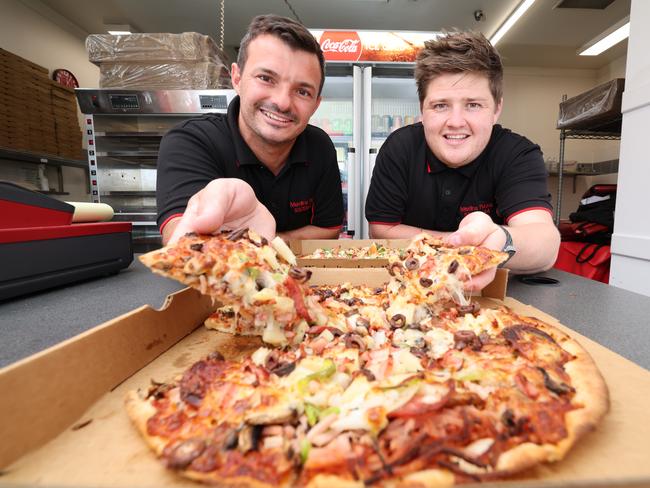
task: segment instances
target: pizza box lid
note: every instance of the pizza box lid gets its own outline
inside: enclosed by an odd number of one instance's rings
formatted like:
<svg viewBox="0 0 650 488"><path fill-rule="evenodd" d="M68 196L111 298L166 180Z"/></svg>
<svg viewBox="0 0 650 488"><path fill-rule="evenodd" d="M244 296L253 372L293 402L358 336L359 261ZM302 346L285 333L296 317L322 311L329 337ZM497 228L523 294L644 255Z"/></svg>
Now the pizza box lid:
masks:
<svg viewBox="0 0 650 488"><path fill-rule="evenodd" d="M211 351L251 353L259 344L255 339L227 335L200 327L202 321L218 306L194 290L186 289L169 296L165 304L158 310L145 306L109 321L48 349L0 370L0 391L13 393L0 396L0 435L11 442L0 442L0 469L3 483L22 485L86 486L100 484L111 487L178 486L197 487L195 483L181 479L165 469L155 458L128 419L123 406L124 396L128 391L148 386L152 378L159 381L174 377ZM508 487L577 487L610 486L619 488L650 485L650 445L650 424L647 420L650 397L638 393L650 390L650 372L565 327L541 311L508 298L504 302L481 297L482 306L506 304L519 313L536 316L566 331L583 345L595 359L610 388L611 410L595 431L590 433L561 462L536 467L510 480L489 485ZM338 270L336 283L351 279L353 274L367 274L366 270ZM322 280L321 270L314 270L314 278Z"/></svg>

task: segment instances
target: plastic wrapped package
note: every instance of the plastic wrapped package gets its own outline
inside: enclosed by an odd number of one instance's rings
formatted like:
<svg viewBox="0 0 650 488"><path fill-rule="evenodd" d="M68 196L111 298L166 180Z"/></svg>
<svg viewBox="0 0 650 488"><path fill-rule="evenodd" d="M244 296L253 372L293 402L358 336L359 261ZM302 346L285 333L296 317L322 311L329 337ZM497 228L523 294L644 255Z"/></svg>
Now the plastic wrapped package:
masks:
<svg viewBox="0 0 650 488"><path fill-rule="evenodd" d="M100 88L155 89L203 89L232 88L230 74L224 65L211 62L176 62L124 63L102 62L100 66L100 77L99 84Z"/></svg>
<svg viewBox="0 0 650 488"><path fill-rule="evenodd" d="M100 67L100 88L159 89L198 89L231 88L227 59L210 36L190 32L181 34L163 33L144 33L124 35L91 35L87 37L86 44L89 60Z"/></svg>
<svg viewBox="0 0 650 488"><path fill-rule="evenodd" d="M142 62L163 61L168 62L175 61L180 62L217 60L223 64L225 59L213 39L208 36L193 32L179 34L165 33L143 33L124 35L116 35L94 34L88 36L86 40L86 48L90 61L98 65L104 62Z"/></svg>
<svg viewBox="0 0 650 488"><path fill-rule="evenodd" d="M621 125L621 109L622 95L624 88L624 79L619 78L610 81L560 103L560 108L557 129L564 129L604 131L619 132Z"/></svg>

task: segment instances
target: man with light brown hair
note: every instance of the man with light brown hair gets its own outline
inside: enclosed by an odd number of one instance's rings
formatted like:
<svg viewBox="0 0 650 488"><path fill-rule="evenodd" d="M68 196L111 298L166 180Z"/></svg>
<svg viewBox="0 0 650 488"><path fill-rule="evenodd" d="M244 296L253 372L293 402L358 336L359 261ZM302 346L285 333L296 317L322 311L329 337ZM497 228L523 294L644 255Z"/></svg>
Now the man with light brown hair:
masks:
<svg viewBox="0 0 650 488"><path fill-rule="evenodd" d="M186 232L213 233L223 229L250 227L266 237L273 237L276 231L285 239L338 238L344 215L341 183L335 148L329 136L322 130L307 123L319 105L324 79L324 59L319 43L304 26L292 19L275 15L262 15L254 18L241 42L237 63L233 63L231 74L233 85L238 94L229 105L227 114L210 114L188 120L166 134L161 143L158 159L157 190L158 220L164 243L172 243Z"/></svg>
<svg viewBox="0 0 650 488"><path fill-rule="evenodd" d="M434 40L427 41L417 58L415 74L423 122L404 127L391 134L378 153L365 208L371 236L375 238L408 238L424 230L442 237L454 245L479 245L506 251L512 256L505 266L518 273L533 273L550 268L555 261L559 246L559 234L553 223L551 200L547 185L547 174L540 148L527 139L496 124L502 109L503 68L499 54L482 34L471 32L449 32ZM495 269L473 278L470 288L481 289L494 278Z"/></svg>

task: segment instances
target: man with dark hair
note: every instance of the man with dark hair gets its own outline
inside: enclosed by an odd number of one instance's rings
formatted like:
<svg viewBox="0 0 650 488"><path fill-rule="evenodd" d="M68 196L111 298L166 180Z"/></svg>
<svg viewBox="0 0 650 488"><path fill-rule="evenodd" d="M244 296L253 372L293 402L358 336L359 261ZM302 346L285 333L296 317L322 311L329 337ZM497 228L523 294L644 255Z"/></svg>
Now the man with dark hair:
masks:
<svg viewBox="0 0 650 488"><path fill-rule="evenodd" d="M226 114L211 114L191 119L172 129L162 140L158 160L157 194L158 220L164 243L173 242L186 232L208 233L248 226L271 238L277 231L284 239L336 238L343 222L343 198L335 148L325 132L307 123L319 105L324 78L324 59L319 44L304 26L290 19L273 15L254 17L242 41L237 62L232 65L231 77L238 96L233 99Z"/></svg>
<svg viewBox="0 0 650 488"><path fill-rule="evenodd" d="M365 208L372 238L407 238L424 230L442 237L454 245L479 245L508 251L511 257L506 266L515 272L530 273L551 268L559 250L559 234L552 221L552 208L547 187L547 174L540 148L527 139L496 124L502 109L502 88L503 70L499 54L482 34L470 32L450 32L426 43L417 58L415 75L423 122L396 130L382 146L376 160ZM494 278L495 269L474 278L469 286L480 290Z"/></svg>

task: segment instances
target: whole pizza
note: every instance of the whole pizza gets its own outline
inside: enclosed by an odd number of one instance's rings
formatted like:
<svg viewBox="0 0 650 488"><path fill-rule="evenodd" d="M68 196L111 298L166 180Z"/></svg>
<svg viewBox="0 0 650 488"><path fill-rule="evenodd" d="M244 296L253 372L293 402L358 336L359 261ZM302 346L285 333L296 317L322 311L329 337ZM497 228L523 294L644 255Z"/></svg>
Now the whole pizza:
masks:
<svg viewBox="0 0 650 488"><path fill-rule="evenodd" d="M281 240L269 242L248 230L214 236L188 234L175 245L141 256L153 271L179 280L210 295L223 305L205 322L208 327L233 334L260 336L266 344L245 358L216 351L191 366L181 377L130 393L126 401L127 412L147 442L166 467L185 477L220 486L308 486L312 487L375 486L437 487L501 479L543 462L559 461L585 432L594 428L608 409L608 390L590 355L564 332L535 318L520 316L505 307L483 308L466 296L464 290L471 277L505 260L506 254L483 248L448 246L438 239L419 235L407 249L390 257L390 280L381 287L339 285L309 286L310 273L295 267L293 256Z"/></svg>

